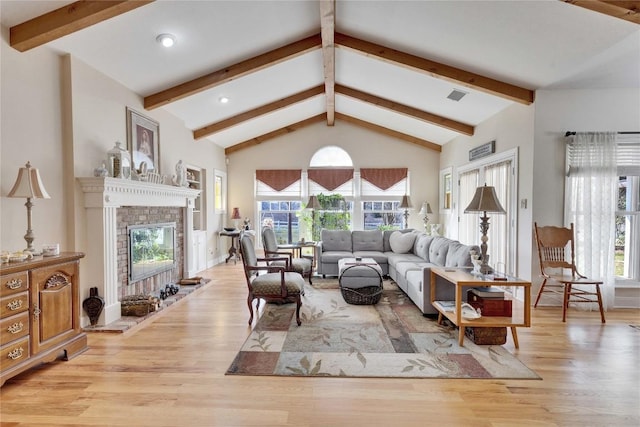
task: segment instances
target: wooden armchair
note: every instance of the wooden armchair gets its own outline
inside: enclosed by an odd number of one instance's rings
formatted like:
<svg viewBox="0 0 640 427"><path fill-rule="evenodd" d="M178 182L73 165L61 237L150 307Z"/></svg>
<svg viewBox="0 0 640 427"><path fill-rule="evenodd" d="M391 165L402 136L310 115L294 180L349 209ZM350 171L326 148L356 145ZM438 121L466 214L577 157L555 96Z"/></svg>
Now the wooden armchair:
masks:
<svg viewBox="0 0 640 427"><path fill-rule="evenodd" d="M536 308L543 292L551 292L562 295L563 307L563 314L562 321L566 322L566 313L569 303L598 303L602 323L605 323L605 319L600 286L604 283L600 280L590 279L579 273L576 268L575 259L574 224L568 228L549 226L540 227L534 223L537 244L540 263L541 273L543 280L534 304ZM591 286L596 287L593 291L584 288ZM551 270L559 270L560 274L551 273ZM565 270L569 270L570 274L563 274ZM567 257L567 250L571 251Z"/></svg>
<svg viewBox="0 0 640 427"><path fill-rule="evenodd" d="M304 280L300 274L296 272L288 271L288 261L286 257L278 258L257 258L251 237L247 235L240 235L240 249L248 291L247 301L250 313L249 326L253 320L253 301L257 299L256 310L259 311L261 298L268 302L296 302L296 323L300 325L301 296L304 286ZM266 263L273 260L283 262L283 266L274 266ZM257 264L264 261L264 265Z"/></svg>
<svg viewBox="0 0 640 427"><path fill-rule="evenodd" d="M289 261L289 267L290 271L295 271L308 278L310 284L312 284L312 279L313 261L311 258L301 257L295 257L291 252L282 250L278 245L275 233L273 229L269 227L263 227L262 232L262 239L264 248L265 258L272 260L268 263L271 265L283 265L282 261L276 261L275 258L288 257Z"/></svg>

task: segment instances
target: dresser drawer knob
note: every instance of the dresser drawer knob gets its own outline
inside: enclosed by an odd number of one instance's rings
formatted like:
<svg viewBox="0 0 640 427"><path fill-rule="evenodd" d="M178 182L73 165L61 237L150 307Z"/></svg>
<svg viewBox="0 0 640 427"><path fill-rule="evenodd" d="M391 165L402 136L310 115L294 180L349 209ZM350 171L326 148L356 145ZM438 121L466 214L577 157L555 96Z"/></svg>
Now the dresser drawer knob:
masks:
<svg viewBox="0 0 640 427"><path fill-rule="evenodd" d="M22 308L23 304L23 301L19 299L17 299L8 303L7 306L9 310L14 311L19 309Z"/></svg>
<svg viewBox="0 0 640 427"><path fill-rule="evenodd" d="M6 283L5 285L8 289L13 290L15 290L21 288L23 283L22 279L16 278L14 278Z"/></svg>
<svg viewBox="0 0 640 427"><path fill-rule="evenodd" d="M8 332L12 334L16 334L22 332L24 328L24 326L22 322L16 322L8 327L7 330Z"/></svg>
<svg viewBox="0 0 640 427"><path fill-rule="evenodd" d="M22 357L24 352L23 348L22 347L18 347L8 353L7 357L13 360L16 360Z"/></svg>

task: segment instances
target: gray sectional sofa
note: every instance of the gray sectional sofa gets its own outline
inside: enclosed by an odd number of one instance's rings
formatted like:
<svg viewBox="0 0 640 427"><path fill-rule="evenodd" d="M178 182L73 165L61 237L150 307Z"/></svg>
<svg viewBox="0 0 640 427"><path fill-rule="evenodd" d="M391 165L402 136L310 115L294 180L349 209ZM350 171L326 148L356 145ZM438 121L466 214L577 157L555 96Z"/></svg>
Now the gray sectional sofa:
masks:
<svg viewBox="0 0 640 427"><path fill-rule="evenodd" d="M429 236L423 232L409 229L396 231L390 230L381 231L377 230L358 231L338 230L321 230L321 241L317 247L318 264L318 274L325 276L338 276L338 262L340 258L353 257L373 258L381 267L384 275L391 277L424 314L436 314L437 312L430 303L430 270L432 266L457 267L472 267L471 259L469 251L473 249L480 253L478 246L464 245L457 241L439 236ZM437 286L436 300L453 300L455 295L453 286Z"/></svg>

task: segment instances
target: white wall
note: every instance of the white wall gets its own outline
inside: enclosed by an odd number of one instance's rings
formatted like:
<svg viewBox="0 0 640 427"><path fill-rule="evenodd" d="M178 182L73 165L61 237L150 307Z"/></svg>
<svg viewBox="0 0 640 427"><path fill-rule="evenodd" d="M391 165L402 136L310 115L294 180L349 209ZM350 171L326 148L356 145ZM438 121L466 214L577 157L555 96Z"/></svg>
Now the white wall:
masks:
<svg viewBox="0 0 640 427"><path fill-rule="evenodd" d="M422 219L417 214L423 201L428 200L433 207L438 197L438 178L439 156L438 152L371 131L337 119L334 126L328 126L324 123L316 123L253 147L229 155L228 176L228 193L229 207L239 207L242 215L253 219L256 215L253 199L254 189L254 174L256 169L307 169L311 158L317 150L327 145L334 145L343 148L351 156L356 170L362 167L408 167L410 175L410 191L414 210L410 211L409 226L418 229L423 229ZM434 215L431 222L436 222L438 218Z"/></svg>
<svg viewBox="0 0 640 427"><path fill-rule="evenodd" d="M70 245L64 232L66 225L66 212L63 201L66 196L64 185L62 120L61 105L61 61L59 56L46 49L35 49L21 53L7 46L8 31L3 27L0 54L1 115L0 120L0 183L1 187L0 210L0 249L9 251L22 250L27 246L24 237L27 227L25 199L7 198L17 176L18 168L24 166L28 160L39 170L46 189L52 199L33 199L33 228L36 238L33 244L39 248L45 243L60 242L63 248Z"/></svg>
<svg viewBox="0 0 640 427"><path fill-rule="evenodd" d="M518 162L518 184L517 197L519 201L527 198L527 208L522 207L518 202L518 226L516 262L516 273L520 278L531 279L531 266L529 261L531 257L532 180L533 156L533 149L534 105L527 106L519 104L514 104L477 126L472 137L462 136L444 145L440 161L440 168L454 167L454 180L458 179L456 169L469 163L469 150L493 140L496 141L496 153L501 153L517 147L519 155ZM457 215L462 214L459 205L451 211L450 218L442 218L444 223L457 225ZM456 237L457 231L445 228L446 235Z"/></svg>

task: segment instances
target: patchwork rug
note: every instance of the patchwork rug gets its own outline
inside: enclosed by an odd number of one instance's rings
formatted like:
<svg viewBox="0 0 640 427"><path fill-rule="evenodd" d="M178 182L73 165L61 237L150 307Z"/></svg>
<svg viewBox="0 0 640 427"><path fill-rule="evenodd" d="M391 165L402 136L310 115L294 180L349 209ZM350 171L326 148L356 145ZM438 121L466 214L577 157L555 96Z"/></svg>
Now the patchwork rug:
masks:
<svg viewBox="0 0 640 427"><path fill-rule="evenodd" d="M295 320L295 304L267 304L258 322L226 373L232 375L321 376L360 377L452 378L535 379L541 378L501 346L480 346L465 338L463 348L457 344L458 328L444 325L425 317L404 293L391 281L385 281L383 297L377 305L349 305L342 297L336 280L314 280L314 286L306 285L301 312L302 326L297 326Z"/></svg>

